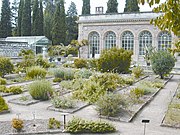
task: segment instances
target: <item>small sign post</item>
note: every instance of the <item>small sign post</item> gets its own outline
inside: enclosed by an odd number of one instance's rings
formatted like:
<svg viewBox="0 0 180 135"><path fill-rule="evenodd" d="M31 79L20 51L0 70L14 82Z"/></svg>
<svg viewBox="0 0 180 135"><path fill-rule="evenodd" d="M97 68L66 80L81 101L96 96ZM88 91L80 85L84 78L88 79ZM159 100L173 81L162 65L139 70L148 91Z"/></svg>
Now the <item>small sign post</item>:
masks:
<svg viewBox="0 0 180 135"><path fill-rule="evenodd" d="M145 135L146 128L146 124L150 122L150 120L146 120L148 119L144 120L146 119L142 120L142 123L144 123L144 135Z"/></svg>

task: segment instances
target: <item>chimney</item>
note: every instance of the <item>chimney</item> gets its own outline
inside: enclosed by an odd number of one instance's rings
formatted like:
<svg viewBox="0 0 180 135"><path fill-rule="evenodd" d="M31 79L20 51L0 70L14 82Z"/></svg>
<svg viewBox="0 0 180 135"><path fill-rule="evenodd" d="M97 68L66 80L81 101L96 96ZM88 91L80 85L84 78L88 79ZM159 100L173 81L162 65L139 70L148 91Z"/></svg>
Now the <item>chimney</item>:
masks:
<svg viewBox="0 0 180 135"><path fill-rule="evenodd" d="M95 14L103 14L104 10L103 12L104 8L102 7L96 7L95 10Z"/></svg>

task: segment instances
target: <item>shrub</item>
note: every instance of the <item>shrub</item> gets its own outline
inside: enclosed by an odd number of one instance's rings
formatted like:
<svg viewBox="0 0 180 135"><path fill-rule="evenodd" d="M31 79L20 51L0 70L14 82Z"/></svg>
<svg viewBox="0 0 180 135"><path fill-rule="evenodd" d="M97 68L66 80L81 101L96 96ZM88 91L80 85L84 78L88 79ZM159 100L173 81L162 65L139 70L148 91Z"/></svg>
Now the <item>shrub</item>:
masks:
<svg viewBox="0 0 180 135"><path fill-rule="evenodd" d="M163 79L165 75L170 73L172 69L175 65L175 60L174 56L172 56L169 52L165 51L159 51L157 52L156 52L152 55L151 60L152 68L155 74L159 75L161 78L162 79Z"/></svg>
<svg viewBox="0 0 180 135"><path fill-rule="evenodd" d="M9 58L4 57L0 57L0 76L3 77L7 74L12 73L12 72L14 69L14 67Z"/></svg>
<svg viewBox="0 0 180 135"><path fill-rule="evenodd" d="M45 77L47 73L47 71L43 68L36 66L35 67L31 67L27 69L26 73L26 77L33 79L40 78L45 78Z"/></svg>
<svg viewBox="0 0 180 135"><path fill-rule="evenodd" d="M103 95L105 96L100 97L96 104L97 106L97 110L101 115L108 116L116 116L120 111L120 110L124 105L125 107L125 103L123 98L120 94L116 94L111 93L107 94Z"/></svg>
<svg viewBox="0 0 180 135"><path fill-rule="evenodd" d="M131 97L136 98L138 99L144 95L144 90L143 89L135 88L131 90L130 93Z"/></svg>
<svg viewBox="0 0 180 135"><path fill-rule="evenodd" d="M0 112L5 111L3 110L8 110L8 106L4 99L2 99L4 98L0 96Z"/></svg>
<svg viewBox="0 0 180 135"><path fill-rule="evenodd" d="M99 71L104 72L111 72L124 73L129 71L129 69L131 61L132 51L125 50L121 48L121 49L116 48L112 48L108 50L104 50L101 54L99 60L98 58L98 62L97 67Z"/></svg>
<svg viewBox="0 0 180 135"><path fill-rule="evenodd" d="M6 79L4 79L0 77L0 85L4 85L7 84Z"/></svg>
<svg viewBox="0 0 180 135"><path fill-rule="evenodd" d="M55 78L54 77L53 82L61 82L63 80L60 78Z"/></svg>
<svg viewBox="0 0 180 135"><path fill-rule="evenodd" d="M47 59L43 59L43 56L42 55L38 55L36 61L35 59L35 63L38 67L39 66L43 68L49 68L50 66L50 64Z"/></svg>
<svg viewBox="0 0 180 135"><path fill-rule="evenodd" d="M86 68L87 66L87 61L83 59L79 59L81 58L77 59L74 60L74 64L76 68Z"/></svg>
<svg viewBox="0 0 180 135"><path fill-rule="evenodd" d="M0 92L2 92L6 93L7 89L5 85L0 85Z"/></svg>
<svg viewBox="0 0 180 135"><path fill-rule="evenodd" d="M116 130L114 126L106 122L96 121L87 121L80 118L77 118L73 117L73 119L69 121L66 127L66 131L72 133L106 133L115 132Z"/></svg>
<svg viewBox="0 0 180 135"><path fill-rule="evenodd" d="M59 129L61 125L60 121L59 121L54 118L49 118L48 125L49 129L54 129L58 128Z"/></svg>
<svg viewBox="0 0 180 135"><path fill-rule="evenodd" d="M72 69L68 69L62 68L60 69L56 69L54 72L55 79L56 78L61 78L63 80L70 80L74 79L74 77L75 71Z"/></svg>
<svg viewBox="0 0 180 135"><path fill-rule="evenodd" d="M13 128L14 128L18 131L19 131L24 127L24 123L23 120L14 118L13 120L12 118L12 123L11 123Z"/></svg>
<svg viewBox="0 0 180 135"><path fill-rule="evenodd" d="M29 91L30 95L34 98L32 99L41 100L48 100L51 95L52 95L53 91L53 89L49 81L43 80L38 80L34 82L29 85Z"/></svg>
<svg viewBox="0 0 180 135"><path fill-rule="evenodd" d="M134 78L130 77L124 79L125 84L130 85L131 85L135 82Z"/></svg>
<svg viewBox="0 0 180 135"><path fill-rule="evenodd" d="M177 93L176 97L179 99L180 99L180 93Z"/></svg>
<svg viewBox="0 0 180 135"><path fill-rule="evenodd" d="M89 70L87 69L83 69L78 71L75 73L75 78L84 78L88 79L92 74L93 73Z"/></svg>
<svg viewBox="0 0 180 135"><path fill-rule="evenodd" d="M60 68L62 69L56 69L54 70L54 74L55 78L59 78L64 79L64 68Z"/></svg>
<svg viewBox="0 0 180 135"><path fill-rule="evenodd" d="M88 59L87 61L87 65L89 69L97 70L98 59Z"/></svg>
<svg viewBox="0 0 180 135"><path fill-rule="evenodd" d="M135 67L132 69L132 75L136 78L138 78L143 75L143 69L139 66Z"/></svg>
<svg viewBox="0 0 180 135"><path fill-rule="evenodd" d="M147 84L147 83L144 82L144 83L141 83L137 86L137 91L136 91L137 93L136 94L138 94L138 92L142 92L143 91L143 93L141 94L146 95L149 94L155 91L155 88L152 86L152 84L150 85ZM139 91L138 91L139 90ZM140 91L141 90L141 91Z"/></svg>
<svg viewBox="0 0 180 135"><path fill-rule="evenodd" d="M8 88L8 90L10 93L17 94L21 94L23 91L21 87L19 86L12 86Z"/></svg>
<svg viewBox="0 0 180 135"><path fill-rule="evenodd" d="M57 96L55 96L51 101L55 108L64 108L62 109L73 108L75 106L74 101L72 99L63 97L64 98Z"/></svg>

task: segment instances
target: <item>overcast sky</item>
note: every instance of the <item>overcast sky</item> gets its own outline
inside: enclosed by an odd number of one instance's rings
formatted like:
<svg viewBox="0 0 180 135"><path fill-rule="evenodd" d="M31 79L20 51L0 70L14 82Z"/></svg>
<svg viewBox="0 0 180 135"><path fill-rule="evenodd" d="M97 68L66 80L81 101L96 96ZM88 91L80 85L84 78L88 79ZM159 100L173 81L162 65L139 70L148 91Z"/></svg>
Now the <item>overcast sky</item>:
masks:
<svg viewBox="0 0 180 135"><path fill-rule="evenodd" d="M106 12L107 6L107 4L108 0L90 0L91 2L91 14L94 14L95 12L95 7L103 6L104 8L104 12ZM76 6L77 6L78 14L81 14L82 6L82 0L65 0L66 4L65 3L66 10L67 10L71 2L71 1L75 2ZM117 0L119 4L118 7L118 12L120 13L124 11L125 4L125 0ZM150 11L152 10L147 4L145 5L140 5L140 11ZM2 4L2 0L0 0L0 8ZM166 0L161 0L161 2L163 2ZM9 0L12 1L14 0Z"/></svg>

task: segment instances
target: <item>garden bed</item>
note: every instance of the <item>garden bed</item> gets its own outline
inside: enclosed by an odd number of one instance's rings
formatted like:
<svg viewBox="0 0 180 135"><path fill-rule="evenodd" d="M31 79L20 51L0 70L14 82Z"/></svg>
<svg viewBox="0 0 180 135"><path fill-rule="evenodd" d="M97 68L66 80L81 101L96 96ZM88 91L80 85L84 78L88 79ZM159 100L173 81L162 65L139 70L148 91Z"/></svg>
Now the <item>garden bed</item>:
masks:
<svg viewBox="0 0 180 135"><path fill-rule="evenodd" d="M20 105L28 106L29 105L35 104L41 101L39 100L35 100L29 95L27 96L23 96L18 98L12 99L7 102Z"/></svg>
<svg viewBox="0 0 180 135"><path fill-rule="evenodd" d="M179 85L176 92L175 93L173 97L171 102L170 103L168 107L168 109L162 121L161 126L176 128L180 128L180 83Z"/></svg>
<svg viewBox="0 0 180 135"><path fill-rule="evenodd" d="M55 108L53 105L48 107L47 109L50 110L58 112L69 113L73 113L78 111L88 106L89 104L79 101L76 101L76 103L74 107L72 108L62 109L64 108Z"/></svg>
<svg viewBox="0 0 180 135"><path fill-rule="evenodd" d="M35 121L33 120L26 120L22 121L24 122L24 127L21 132L17 132L11 125L11 121L0 122L0 128L1 126L0 133L4 135L4 134L9 135L28 135L41 134L62 133L63 130L62 125L60 129L49 129L48 126L48 120L44 120L36 119Z"/></svg>

